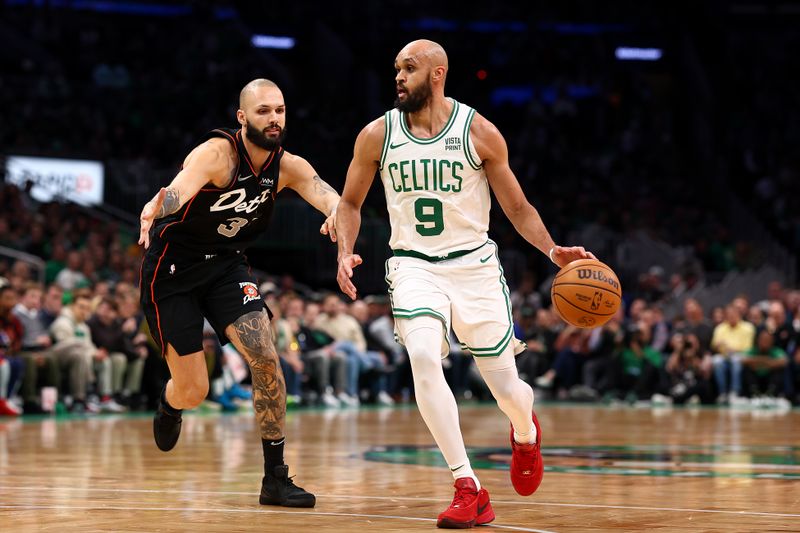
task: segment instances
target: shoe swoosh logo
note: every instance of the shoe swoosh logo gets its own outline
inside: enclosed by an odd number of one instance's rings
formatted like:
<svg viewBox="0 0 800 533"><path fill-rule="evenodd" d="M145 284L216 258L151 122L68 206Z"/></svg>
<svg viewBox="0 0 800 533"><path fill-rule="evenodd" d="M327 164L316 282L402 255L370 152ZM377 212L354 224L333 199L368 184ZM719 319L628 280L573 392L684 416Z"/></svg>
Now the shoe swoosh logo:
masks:
<svg viewBox="0 0 800 533"><path fill-rule="evenodd" d="M491 255L481 259L480 260L481 263L485 263L493 256Z"/></svg>
<svg viewBox="0 0 800 533"><path fill-rule="evenodd" d="M254 176L252 175L254 174L250 174L250 175L243 177L240 178L239 181L244 181Z"/></svg>
<svg viewBox="0 0 800 533"><path fill-rule="evenodd" d="M487 502L486 504L482 506L479 503L477 510L477 514L479 515L483 514L487 507L488 507L489 503Z"/></svg>
<svg viewBox="0 0 800 533"><path fill-rule="evenodd" d="M395 149L400 147L406 144L410 141L406 141L406 142L395 144L391 143L390 146L391 149Z"/></svg>

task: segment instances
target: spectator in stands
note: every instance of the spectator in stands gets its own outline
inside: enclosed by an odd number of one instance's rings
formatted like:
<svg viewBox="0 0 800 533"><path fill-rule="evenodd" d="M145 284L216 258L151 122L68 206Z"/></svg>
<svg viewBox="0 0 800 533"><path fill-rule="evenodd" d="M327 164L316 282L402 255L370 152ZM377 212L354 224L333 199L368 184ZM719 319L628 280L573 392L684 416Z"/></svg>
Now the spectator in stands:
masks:
<svg viewBox="0 0 800 533"><path fill-rule="evenodd" d="M704 356L710 353L711 342L714 329L711 324L704 316L703 308L697 300L693 298L687 298L683 305L686 331L682 332L686 335L693 335L698 339L700 354Z"/></svg>
<svg viewBox="0 0 800 533"><path fill-rule="evenodd" d="M20 392L23 400L23 411L29 414L39 413L43 412L39 397L37 386L41 378L44 386L60 389L60 375L58 361L50 348L53 344L42 316L43 287L39 284L34 282L29 282L19 303L14 307L13 312L23 326L22 350L21 355L25 362L25 374Z"/></svg>
<svg viewBox="0 0 800 533"><path fill-rule="evenodd" d="M392 361L392 353L397 343L393 341L389 344L385 343L383 339L373 334L370 329L369 305L362 300L356 300L349 305L349 314L356 319L361 328L362 335L365 341L365 355L372 365L369 369L372 373L371 386L372 399L383 405L391 405L395 402L388 393L388 372L393 369L390 365Z"/></svg>
<svg viewBox="0 0 800 533"><path fill-rule="evenodd" d="M129 361L137 361L139 357L130 337L123 330L123 324L119 317L117 304L113 299L105 298L99 302L93 314L87 321L93 344L105 355L104 360L109 360L111 366L110 383L101 385L100 389L109 392L114 402L121 406L120 411L124 410L124 405L128 403L130 389L123 395L125 376Z"/></svg>
<svg viewBox="0 0 800 533"><path fill-rule="evenodd" d="M346 377L345 370L344 355L337 352L333 347L333 339L323 332L308 326L306 316L312 325L319 312L319 306L313 302L307 305L313 309L306 312L306 303L299 297L293 294L286 303L286 320L298 345L303 363L306 369L312 388L313 396L312 401L330 407L337 407L341 404L334 394L334 389L331 384L331 367L334 366L337 372L337 379L339 391L343 391Z"/></svg>
<svg viewBox="0 0 800 533"><path fill-rule="evenodd" d="M388 390L391 395L399 397L403 388L412 386L411 366L405 348L396 341L394 335L394 320L388 295L370 295L363 298L369 309L369 331L374 338L378 339L386 349L389 356L389 363L395 370L388 375ZM467 360L467 364L471 364L471 357Z"/></svg>
<svg viewBox="0 0 800 533"><path fill-rule="evenodd" d="M725 307L725 320L715 328L711 344L713 354L713 364L716 382L719 394L716 403L723 404L735 401L742 392L742 358L753 346L755 335L755 327L750 323L742 320L741 307L731 303Z"/></svg>
<svg viewBox="0 0 800 533"><path fill-rule="evenodd" d="M676 404L701 402L705 404L710 403L714 399L711 384L712 365L710 356L704 354L701 343L696 334L691 332L685 333L678 332L673 335L670 341L671 354L666 364L666 371L669 377L669 395Z"/></svg>
<svg viewBox="0 0 800 533"><path fill-rule="evenodd" d="M52 324L60 315L63 308L63 291L59 285L54 283L48 286L43 299L41 311L39 315L43 325L49 329Z"/></svg>
<svg viewBox="0 0 800 533"><path fill-rule="evenodd" d="M25 261L17 260L12 265L8 278L10 284L15 290L17 294L21 294L28 283L33 280L33 273L30 264Z"/></svg>
<svg viewBox="0 0 800 533"><path fill-rule="evenodd" d="M545 389L554 388L559 399L568 399L570 389L579 383L582 368L584 361L589 355L589 338L592 330L578 328L574 326L568 325L560 333L554 344L556 355L551 368L541 376L534 381L537 386Z"/></svg>
<svg viewBox="0 0 800 533"><path fill-rule="evenodd" d="M22 343L23 331L23 326L12 311L17 302L17 294L11 285L5 284L0 287L0 415L13 416L20 415L23 411L9 400L20 380L24 371L24 361L19 355Z"/></svg>
<svg viewBox="0 0 800 533"><path fill-rule="evenodd" d="M714 328L725 321L725 308L721 306L717 306L712 309L711 316L711 323Z"/></svg>
<svg viewBox="0 0 800 533"><path fill-rule="evenodd" d="M71 291L80 287L85 287L89 285L89 281L82 272L84 260L83 256L80 251L72 250L67 255L66 266L56 276L55 281L60 287L66 291Z"/></svg>
<svg viewBox="0 0 800 533"><path fill-rule="evenodd" d="M125 337L126 345L132 347L133 352L129 356L122 392L122 396L136 409L145 399L141 397L142 381L146 360L150 353L147 346L150 339L149 335L141 330L146 322L141 311L138 291L133 290L119 294L114 299L117 305L121 329ZM103 286L102 282L97 285Z"/></svg>
<svg viewBox="0 0 800 533"><path fill-rule="evenodd" d="M63 309L59 317L50 328L51 334L55 341L54 347L62 362L70 367L70 390L73 400L70 409L75 413L104 411L117 412L124 410L111 397L111 361L106 350L98 350L92 341L91 332L86 322L91 314L91 295L86 289L74 292L72 303ZM99 405L87 399L88 385L96 374L96 389L102 401Z"/></svg>
<svg viewBox="0 0 800 533"><path fill-rule="evenodd" d="M336 341L335 348L347 354L348 374L347 394L351 405L358 405L360 401L360 394L359 380L362 373L374 369L381 368L382 360L379 354L372 352L367 352L366 343L361 326L355 318L345 312L346 306L342 300L335 294L329 294L323 300L323 312L318 318L317 327L332 337Z"/></svg>
<svg viewBox="0 0 800 533"><path fill-rule="evenodd" d="M614 358L621 348L625 335L623 327L624 311L621 305L615 316L600 328L596 328L591 331L588 341L589 357L584 364L582 373L584 389L582 395L582 399L596 399L610 392L614 387Z"/></svg>
<svg viewBox="0 0 800 533"><path fill-rule="evenodd" d="M67 252L63 242L58 236L54 236L52 242L52 250L49 257L46 262L45 267L45 279L46 283L53 283L56 279L57 275L65 268L66 264Z"/></svg>
<svg viewBox="0 0 800 533"><path fill-rule="evenodd" d="M278 353L286 387L286 397L287 405L296 405L302 402L302 392L301 387L305 366L301 357L300 347L294 334L291 323L282 316L282 305L269 305L273 313L273 317L271 322L274 334L275 348Z"/></svg>
<svg viewBox="0 0 800 533"><path fill-rule="evenodd" d="M671 332L669 324L664 316L663 311L660 306L654 304L646 308L641 314L641 319L648 326L651 337L650 343L651 347L661 353L668 352L668 346Z"/></svg>
<svg viewBox="0 0 800 533"><path fill-rule="evenodd" d="M525 352L518 355L516 360L520 378L531 384L535 384L535 379L549 370L555 357L554 345L559 333L558 329L560 320L552 311L546 308L540 308L534 313L532 308L522 306L518 311L520 315L518 324L520 329L518 338L524 339L527 347Z"/></svg>
<svg viewBox="0 0 800 533"><path fill-rule="evenodd" d="M537 290L536 285L537 281L535 273L529 270L524 272L520 283L511 294L512 309L520 309L524 307L530 307L534 312L542 306L541 295Z"/></svg>
<svg viewBox="0 0 800 533"><path fill-rule="evenodd" d="M616 388L622 396L633 396L640 401L649 401L655 395L664 393L665 377L662 369L663 365L662 355L650 346L650 334L645 323L640 321L640 323L629 326L623 342L623 348L616 362L617 375Z"/></svg>
<svg viewBox="0 0 800 533"><path fill-rule="evenodd" d="M747 322L751 323L754 327L758 328L762 327L765 319L766 315L763 309L757 304L750 306L747 312L746 319Z"/></svg>
<svg viewBox="0 0 800 533"><path fill-rule="evenodd" d="M788 353L790 344L797 332L792 322L788 319L785 307L781 300L772 300L768 303L767 310L767 316L764 322L764 327L774 336L775 346L783 350Z"/></svg>
<svg viewBox="0 0 800 533"><path fill-rule="evenodd" d="M743 360L745 389L750 397L765 395L771 397L784 396L784 370L788 362L786 352L775 344L775 336L767 329L761 327L758 331L756 345L748 351Z"/></svg>

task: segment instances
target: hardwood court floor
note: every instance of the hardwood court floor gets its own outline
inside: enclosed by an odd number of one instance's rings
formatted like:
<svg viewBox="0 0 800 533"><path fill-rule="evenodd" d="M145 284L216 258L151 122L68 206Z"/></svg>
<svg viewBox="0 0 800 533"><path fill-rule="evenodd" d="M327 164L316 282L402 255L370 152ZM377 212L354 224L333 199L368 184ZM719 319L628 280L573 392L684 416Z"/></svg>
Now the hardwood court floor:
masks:
<svg viewBox="0 0 800 533"><path fill-rule="evenodd" d="M153 445L150 416L18 420L0 419L0 531L284 531L434 531L436 516L452 499L451 476L431 448L432 440L414 407L381 410L291 411L287 423L287 460L298 484L318 494L316 509L298 510L259 506L257 499L262 469L262 454L252 415L185 415L182 439L171 453L162 453ZM705 409L646 409L541 405L537 408L544 435L547 472L540 490L530 498L518 497L507 479L508 425L494 406L461 406L461 420L477 473L491 494L497 521L480 531L596 532L601 531L800 531L800 412L766 412Z"/></svg>

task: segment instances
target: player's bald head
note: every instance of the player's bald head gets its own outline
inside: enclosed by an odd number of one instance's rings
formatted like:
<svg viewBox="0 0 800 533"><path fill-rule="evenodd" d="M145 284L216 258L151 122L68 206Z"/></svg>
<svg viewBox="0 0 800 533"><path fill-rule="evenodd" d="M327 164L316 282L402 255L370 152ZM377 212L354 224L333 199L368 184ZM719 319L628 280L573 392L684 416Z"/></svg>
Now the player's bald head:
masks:
<svg viewBox="0 0 800 533"><path fill-rule="evenodd" d="M249 98L253 96L260 88L274 88L279 89L276 83L270 80L263 78L255 79L244 86L240 92L239 103L239 108L244 110Z"/></svg>
<svg viewBox="0 0 800 533"><path fill-rule="evenodd" d="M397 57L397 61L413 59L416 62L424 64L433 68L440 67L444 67L445 71L448 69L448 60L447 55L443 47L439 44L433 41L425 39L420 39L408 43L400 52Z"/></svg>

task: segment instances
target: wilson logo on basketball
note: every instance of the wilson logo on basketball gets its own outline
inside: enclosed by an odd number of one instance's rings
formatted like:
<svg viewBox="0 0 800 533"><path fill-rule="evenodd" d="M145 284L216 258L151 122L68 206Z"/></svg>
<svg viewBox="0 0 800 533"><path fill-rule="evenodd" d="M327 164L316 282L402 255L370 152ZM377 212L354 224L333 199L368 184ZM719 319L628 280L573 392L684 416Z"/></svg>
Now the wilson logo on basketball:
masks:
<svg viewBox="0 0 800 533"><path fill-rule="evenodd" d="M607 276L602 272L590 269L577 269L578 279L592 279L603 282L607 283L616 289L620 288L619 282L616 280Z"/></svg>

